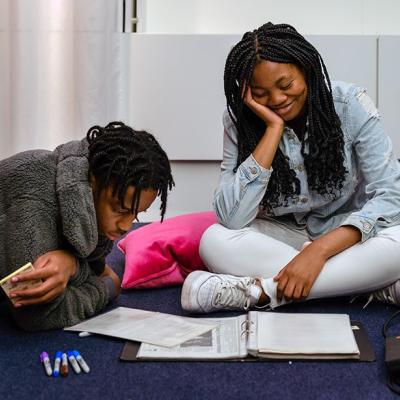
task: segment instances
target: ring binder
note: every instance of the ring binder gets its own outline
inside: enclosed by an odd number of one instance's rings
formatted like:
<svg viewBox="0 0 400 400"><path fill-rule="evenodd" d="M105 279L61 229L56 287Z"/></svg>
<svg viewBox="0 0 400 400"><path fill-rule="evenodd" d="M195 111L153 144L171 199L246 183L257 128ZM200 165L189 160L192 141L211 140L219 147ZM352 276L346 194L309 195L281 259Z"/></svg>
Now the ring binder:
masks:
<svg viewBox="0 0 400 400"><path fill-rule="evenodd" d="M264 315L269 313L252 311L245 315L236 317L212 318L212 322L218 321L218 327L212 331L182 345L175 348L166 348L130 342L126 343L120 359L126 361L271 361L305 359L312 361L330 361L334 360L361 361L375 361L375 354L369 342L367 335L360 322L350 320L346 314L303 314L275 313L271 321ZM299 338L301 330L283 329L277 326L279 320L292 319L292 315L297 328L302 324L297 322L298 318L306 325L306 330L301 332L309 334L314 338L315 326L319 324L322 330L317 329L319 336L328 332L333 332L332 340L333 344L341 331L339 344L328 351L324 352L324 348L306 353L307 348L303 345L296 353L273 353L265 345L265 339L273 335L281 335L283 341L294 334ZM347 336L348 341L355 343L350 348L342 341ZM310 343L314 346L316 340L312 339ZM308 327L312 326L312 334ZM330 346L330 338L326 343ZM325 329L327 323L330 327ZM315 324L309 324L312 320Z"/></svg>

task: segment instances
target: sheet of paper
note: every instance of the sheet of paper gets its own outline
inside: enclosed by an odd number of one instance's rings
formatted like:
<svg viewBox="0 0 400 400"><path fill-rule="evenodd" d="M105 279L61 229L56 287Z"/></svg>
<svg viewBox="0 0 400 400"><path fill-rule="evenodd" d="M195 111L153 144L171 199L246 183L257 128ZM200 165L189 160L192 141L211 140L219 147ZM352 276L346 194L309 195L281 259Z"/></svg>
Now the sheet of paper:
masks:
<svg viewBox="0 0 400 400"><path fill-rule="evenodd" d="M293 354L359 354L359 350L352 331L349 316L345 314L306 314L266 312L258 314L258 342L259 352L272 353Z"/></svg>
<svg viewBox="0 0 400 400"><path fill-rule="evenodd" d="M209 319L201 318L201 321L207 321L218 324L215 328L180 345L169 348L146 344L142 344L137 355L138 358L171 359L224 359L245 357L247 355L246 342L246 336L241 334L244 328L244 324L246 320L246 314L238 317L231 317L218 319L216 318Z"/></svg>
<svg viewBox="0 0 400 400"><path fill-rule="evenodd" d="M216 327L216 323L203 321L198 323L199 319L142 310L123 307L119 307L111 311L85 321L71 327L65 328L68 331L83 331L110 336L162 346L170 347L175 346L194 338Z"/></svg>

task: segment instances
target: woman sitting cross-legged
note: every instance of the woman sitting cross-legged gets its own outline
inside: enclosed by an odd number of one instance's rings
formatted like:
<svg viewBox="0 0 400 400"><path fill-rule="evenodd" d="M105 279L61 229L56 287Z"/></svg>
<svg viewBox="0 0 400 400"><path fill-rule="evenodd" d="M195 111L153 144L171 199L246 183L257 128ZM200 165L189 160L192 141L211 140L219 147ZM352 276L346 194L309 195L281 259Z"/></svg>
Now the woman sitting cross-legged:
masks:
<svg viewBox="0 0 400 400"><path fill-rule="evenodd" d="M224 150L220 181L214 197L214 205L219 221L204 233L200 247L201 257L211 272L195 271L187 277L182 290L182 307L193 312L208 312L223 309L241 309L268 304L273 308L288 301L368 293L373 298L400 306L400 169L389 138L385 134L379 113L364 90L350 83L331 82L320 53L290 25L268 23L253 31L246 33L230 52L225 65L224 82L228 109L224 116Z"/></svg>

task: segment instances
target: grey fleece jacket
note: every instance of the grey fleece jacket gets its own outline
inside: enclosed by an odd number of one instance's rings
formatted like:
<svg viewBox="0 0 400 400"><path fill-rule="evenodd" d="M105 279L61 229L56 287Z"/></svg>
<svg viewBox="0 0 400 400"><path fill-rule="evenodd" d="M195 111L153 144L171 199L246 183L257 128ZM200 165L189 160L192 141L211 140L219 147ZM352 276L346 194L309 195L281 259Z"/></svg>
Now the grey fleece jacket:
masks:
<svg viewBox="0 0 400 400"><path fill-rule="evenodd" d="M52 151L38 150L23 152L4 160L0 161L0 278L4 277L28 262L33 262L41 255L49 251L60 249L68 250L77 257L77 273L69 282L63 294L48 304L18 308L11 307L12 313L18 325L25 330L38 330L55 329L72 325L100 311L107 303L111 294L105 282L96 275L101 273L104 268L104 257L111 248L112 244L109 240L98 235L96 215L88 174L88 145L86 139L63 144Z"/></svg>

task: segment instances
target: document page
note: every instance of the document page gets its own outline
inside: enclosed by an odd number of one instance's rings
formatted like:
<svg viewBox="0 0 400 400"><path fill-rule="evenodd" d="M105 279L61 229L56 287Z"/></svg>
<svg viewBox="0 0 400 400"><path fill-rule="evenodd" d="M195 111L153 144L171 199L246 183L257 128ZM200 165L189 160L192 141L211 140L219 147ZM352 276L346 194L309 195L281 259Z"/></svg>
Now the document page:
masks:
<svg viewBox="0 0 400 400"><path fill-rule="evenodd" d="M175 346L201 335L215 327L217 323L203 321L201 322L196 318L183 317L167 314L123 307L119 307L111 311L85 321L71 327L63 329L67 331L83 331L135 341L170 347Z"/></svg>
<svg viewBox="0 0 400 400"><path fill-rule="evenodd" d="M259 311L250 311L248 314L248 318L246 326L248 332L247 337L247 349L248 353L257 356L258 354L258 317Z"/></svg>
<svg viewBox="0 0 400 400"><path fill-rule="evenodd" d="M237 317L201 319L201 321L206 321L217 325L214 329L196 337L178 346L167 348L143 343L140 347L137 357L139 359L218 359L241 358L246 357L247 353L246 346L246 334L242 335L243 328L246 322L246 315L242 315Z"/></svg>
<svg viewBox="0 0 400 400"><path fill-rule="evenodd" d="M268 353L269 356L274 354L279 355L299 355L299 358L358 358L359 354L359 350L352 331L349 316L345 314L309 314L287 313L264 312L258 314L258 343L260 356L264 353Z"/></svg>

